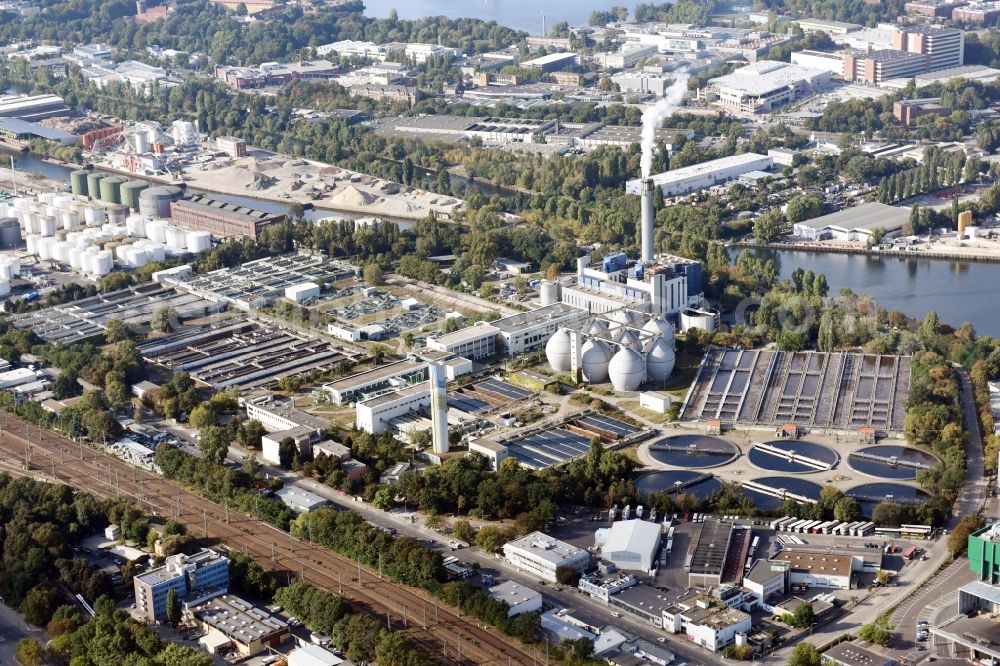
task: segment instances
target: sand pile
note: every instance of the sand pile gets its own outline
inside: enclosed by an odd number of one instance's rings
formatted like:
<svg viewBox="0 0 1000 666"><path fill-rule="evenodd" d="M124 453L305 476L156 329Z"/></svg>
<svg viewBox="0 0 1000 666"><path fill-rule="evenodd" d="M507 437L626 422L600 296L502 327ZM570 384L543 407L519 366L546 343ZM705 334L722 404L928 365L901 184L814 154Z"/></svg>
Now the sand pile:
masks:
<svg viewBox="0 0 1000 666"><path fill-rule="evenodd" d="M244 186L247 190L260 191L267 190L276 184L276 179L261 173L252 174L252 179L248 184Z"/></svg>
<svg viewBox="0 0 1000 666"><path fill-rule="evenodd" d="M335 205L353 207L363 207L371 205L376 202L378 198L351 185L343 187L336 191L330 198L330 202Z"/></svg>

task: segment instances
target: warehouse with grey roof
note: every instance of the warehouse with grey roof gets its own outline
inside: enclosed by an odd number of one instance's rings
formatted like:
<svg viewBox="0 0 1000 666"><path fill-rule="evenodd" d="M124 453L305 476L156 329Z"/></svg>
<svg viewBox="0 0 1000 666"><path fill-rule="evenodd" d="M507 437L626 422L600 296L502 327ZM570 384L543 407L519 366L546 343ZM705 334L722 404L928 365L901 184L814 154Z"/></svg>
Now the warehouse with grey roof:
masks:
<svg viewBox="0 0 1000 666"><path fill-rule="evenodd" d="M892 206L877 202L869 202L856 207L847 208L834 213L793 224L793 232L795 236L811 240L819 240L856 241L867 242L876 228L884 231L884 238L899 235L909 220L910 208Z"/></svg>

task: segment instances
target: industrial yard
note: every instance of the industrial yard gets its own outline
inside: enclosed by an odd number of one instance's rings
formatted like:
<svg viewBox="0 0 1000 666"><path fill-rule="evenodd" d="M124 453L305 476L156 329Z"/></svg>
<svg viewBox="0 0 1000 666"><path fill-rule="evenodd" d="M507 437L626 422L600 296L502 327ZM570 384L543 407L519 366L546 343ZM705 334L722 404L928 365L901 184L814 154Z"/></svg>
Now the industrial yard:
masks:
<svg viewBox="0 0 1000 666"><path fill-rule="evenodd" d="M280 325L237 317L206 325L189 327L141 343L138 350L148 361L172 371L185 370L195 379L216 390L233 387L243 390L273 387L281 377L319 376L339 367L341 363L356 362L365 356L361 352L328 342L317 336L306 335Z"/></svg>

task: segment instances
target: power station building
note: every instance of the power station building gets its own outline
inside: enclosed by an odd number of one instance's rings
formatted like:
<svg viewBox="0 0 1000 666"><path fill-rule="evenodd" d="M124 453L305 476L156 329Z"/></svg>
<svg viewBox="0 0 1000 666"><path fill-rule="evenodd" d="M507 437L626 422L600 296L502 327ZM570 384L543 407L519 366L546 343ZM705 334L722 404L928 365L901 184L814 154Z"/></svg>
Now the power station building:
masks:
<svg viewBox="0 0 1000 666"><path fill-rule="evenodd" d="M593 314L603 314L626 308L667 316L676 314L689 307L699 307L703 302L702 269L700 262L670 255L658 255L648 262L629 260L623 252L604 256L600 264L595 266L590 256L578 258L576 284L559 286L560 302Z"/></svg>

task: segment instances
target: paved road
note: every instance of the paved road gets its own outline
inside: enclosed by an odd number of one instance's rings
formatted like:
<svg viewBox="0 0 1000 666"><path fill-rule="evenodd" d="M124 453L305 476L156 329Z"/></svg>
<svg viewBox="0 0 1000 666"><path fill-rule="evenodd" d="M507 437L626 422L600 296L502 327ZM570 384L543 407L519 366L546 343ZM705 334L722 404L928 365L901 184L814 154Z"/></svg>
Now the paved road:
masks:
<svg viewBox="0 0 1000 666"><path fill-rule="evenodd" d="M983 456L983 443L978 421L972 385L967 372L963 368L955 367L960 383L960 397L962 404L966 430L969 436L966 448L966 467L965 482L955 504L952 517L947 526L952 530L963 516L980 514L983 510L989 497L989 480L983 476L984 463Z"/></svg>
<svg viewBox="0 0 1000 666"><path fill-rule="evenodd" d="M918 620L931 620L936 611L946 606L952 606L952 613L957 600L957 588L975 579L975 574L968 569L968 559L960 558L952 563L915 592L912 596L902 602L893 614L892 623L896 629L890 649L897 656L905 656L917 647L916 634L916 624Z"/></svg>
<svg viewBox="0 0 1000 666"><path fill-rule="evenodd" d="M19 613L4 604L0 603L0 666L13 666L17 663L14 658L17 642L23 638L32 636L44 642L45 637L41 629L36 629L28 626Z"/></svg>

